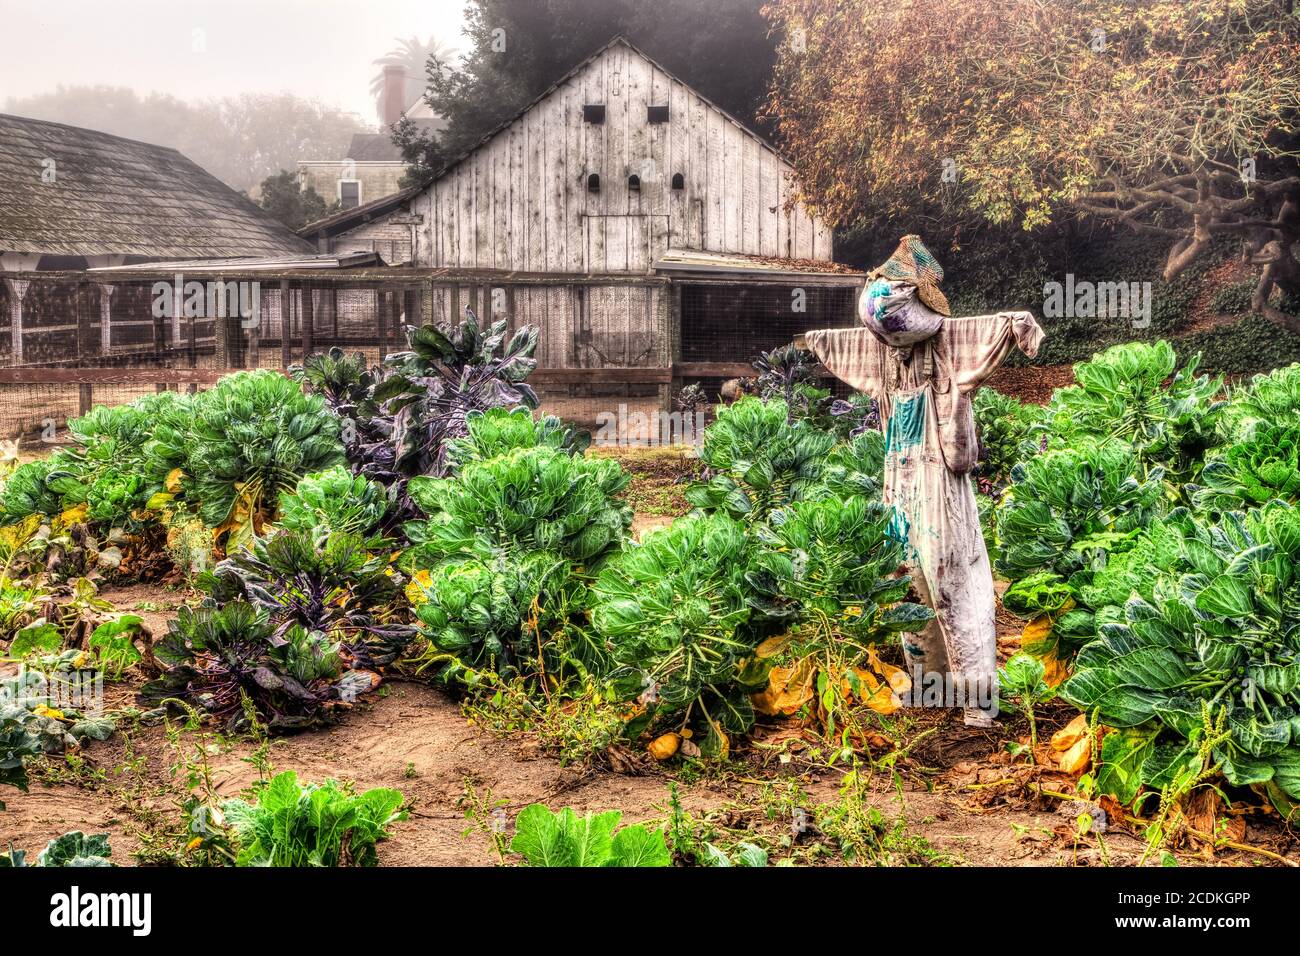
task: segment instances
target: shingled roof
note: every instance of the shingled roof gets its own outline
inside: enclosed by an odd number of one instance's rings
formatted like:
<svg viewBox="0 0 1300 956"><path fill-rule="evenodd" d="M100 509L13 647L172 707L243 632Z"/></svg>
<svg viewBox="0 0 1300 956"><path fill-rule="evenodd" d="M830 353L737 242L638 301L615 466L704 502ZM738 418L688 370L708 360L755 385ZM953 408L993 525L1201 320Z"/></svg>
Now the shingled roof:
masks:
<svg viewBox="0 0 1300 956"><path fill-rule="evenodd" d="M0 251L74 256L125 255L158 258L200 258L297 255L314 249L240 193L227 186L177 151L78 127L0 114ZM41 175L54 160L52 183Z"/></svg>

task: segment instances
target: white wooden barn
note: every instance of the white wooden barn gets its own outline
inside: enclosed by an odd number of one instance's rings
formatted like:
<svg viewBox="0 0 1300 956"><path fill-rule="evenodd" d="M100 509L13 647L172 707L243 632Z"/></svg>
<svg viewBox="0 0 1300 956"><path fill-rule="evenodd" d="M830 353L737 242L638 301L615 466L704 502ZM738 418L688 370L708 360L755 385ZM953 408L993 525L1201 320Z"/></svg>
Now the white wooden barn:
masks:
<svg viewBox="0 0 1300 956"><path fill-rule="evenodd" d="M454 317L466 306L507 315L513 324L534 323L543 330L538 355L542 368L616 368L693 366L702 378L708 364L747 362L760 349L782 344L809 328L850 323L860 274L834 263L832 230L790 199L792 168L771 145L620 36L599 50L395 208L391 198L306 227L300 232L325 252L391 249L395 229L410 237L409 264L443 275L426 304L437 321Z"/></svg>

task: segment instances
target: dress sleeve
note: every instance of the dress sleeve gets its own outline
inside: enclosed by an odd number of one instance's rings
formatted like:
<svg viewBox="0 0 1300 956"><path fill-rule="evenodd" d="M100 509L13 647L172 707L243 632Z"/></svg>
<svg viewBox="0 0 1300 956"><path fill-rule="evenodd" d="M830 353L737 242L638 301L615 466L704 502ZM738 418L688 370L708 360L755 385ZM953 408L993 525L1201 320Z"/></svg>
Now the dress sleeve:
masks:
<svg viewBox="0 0 1300 956"><path fill-rule="evenodd" d="M1034 357L1045 334L1030 312L1018 311L979 316L946 319L943 330L944 344L960 393L973 392L1003 362L1014 343L1029 357Z"/></svg>
<svg viewBox="0 0 1300 956"><path fill-rule="evenodd" d="M879 399L884 386L883 363L883 346L872 332L865 328L842 329L810 331L804 336L807 347L834 376L857 390Z"/></svg>

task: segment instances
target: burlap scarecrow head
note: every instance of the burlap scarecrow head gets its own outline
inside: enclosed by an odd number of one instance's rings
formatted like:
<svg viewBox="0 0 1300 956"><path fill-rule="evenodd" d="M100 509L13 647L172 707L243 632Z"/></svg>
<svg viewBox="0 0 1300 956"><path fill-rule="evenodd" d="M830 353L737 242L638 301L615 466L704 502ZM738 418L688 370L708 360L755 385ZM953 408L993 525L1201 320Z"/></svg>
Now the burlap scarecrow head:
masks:
<svg viewBox="0 0 1300 956"><path fill-rule="evenodd" d="M939 286L944 276L944 269L916 235L907 235L902 238L898 247L887 261L869 273L869 278L882 278L909 283L916 286L919 299L931 310L945 316L951 315L949 303Z"/></svg>

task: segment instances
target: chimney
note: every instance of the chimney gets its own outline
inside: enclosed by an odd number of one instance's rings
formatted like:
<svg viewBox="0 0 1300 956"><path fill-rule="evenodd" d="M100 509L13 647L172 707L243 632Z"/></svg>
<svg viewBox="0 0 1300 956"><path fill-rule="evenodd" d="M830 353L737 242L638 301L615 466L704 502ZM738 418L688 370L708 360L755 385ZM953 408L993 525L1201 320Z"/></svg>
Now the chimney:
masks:
<svg viewBox="0 0 1300 956"><path fill-rule="evenodd" d="M391 64L385 66L383 72L383 95L382 110L383 122L387 127L397 123L401 119L406 107L405 99L406 91L406 71L404 66Z"/></svg>

